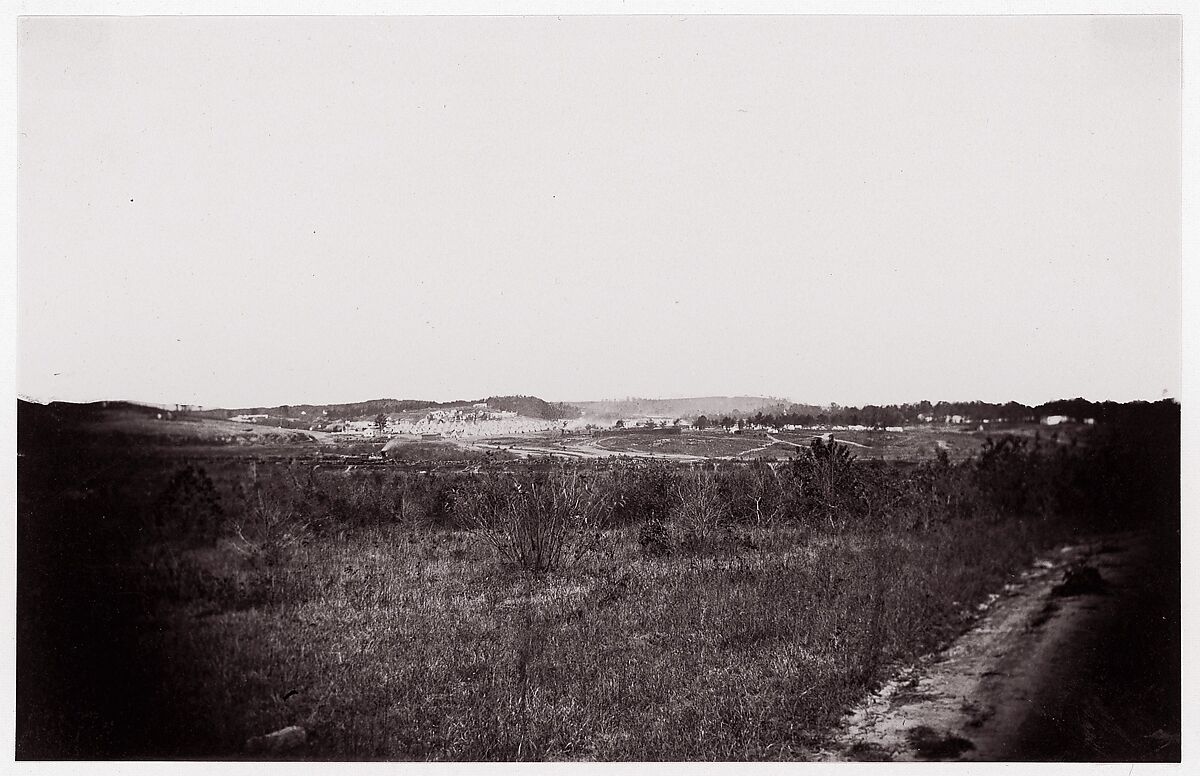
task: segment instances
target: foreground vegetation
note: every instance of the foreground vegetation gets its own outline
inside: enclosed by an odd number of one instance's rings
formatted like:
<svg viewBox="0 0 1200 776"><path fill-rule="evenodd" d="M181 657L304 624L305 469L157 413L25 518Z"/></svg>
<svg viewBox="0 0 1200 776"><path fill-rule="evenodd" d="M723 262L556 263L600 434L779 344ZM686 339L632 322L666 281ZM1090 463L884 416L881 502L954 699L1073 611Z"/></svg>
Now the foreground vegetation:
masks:
<svg viewBox="0 0 1200 776"><path fill-rule="evenodd" d="M323 468L308 463L257 463L231 458L192 462L105 447L39 447L24 440L19 494L18 755L25 757L235 756L250 737L301 724L311 736L299 756L338 759L802 759L820 743L832 723L896 664L935 649L970 625L977 605L1046 548L1079 534L1133 526L1173 533L1178 527L1178 406L1156 405L1135 424L1099 427L1079 443L1009 438L989 441L977 457L909 465L857 462L844 446L814 442L780 465L761 462L684 467L640 463L496 464L468 472Z"/></svg>

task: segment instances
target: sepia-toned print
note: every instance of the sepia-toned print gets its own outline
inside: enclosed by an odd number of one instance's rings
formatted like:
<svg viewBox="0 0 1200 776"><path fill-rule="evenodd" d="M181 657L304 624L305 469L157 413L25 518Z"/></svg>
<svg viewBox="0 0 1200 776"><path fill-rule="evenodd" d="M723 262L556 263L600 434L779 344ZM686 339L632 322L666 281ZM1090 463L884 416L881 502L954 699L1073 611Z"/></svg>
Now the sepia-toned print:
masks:
<svg viewBox="0 0 1200 776"><path fill-rule="evenodd" d="M1181 762L1181 18L1174 16L697 16L24 16L18 21L19 109L15 758L22 760L729 762Z"/></svg>

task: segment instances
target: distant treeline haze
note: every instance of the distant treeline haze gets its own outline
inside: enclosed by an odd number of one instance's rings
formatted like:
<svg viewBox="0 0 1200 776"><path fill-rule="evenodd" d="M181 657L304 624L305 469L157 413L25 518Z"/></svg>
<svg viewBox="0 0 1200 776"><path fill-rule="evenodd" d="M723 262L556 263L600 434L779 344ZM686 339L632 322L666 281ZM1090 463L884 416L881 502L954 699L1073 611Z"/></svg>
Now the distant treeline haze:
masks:
<svg viewBox="0 0 1200 776"><path fill-rule="evenodd" d="M834 404L829 407L798 404L766 408L751 415L736 412L718 417L703 416L702 425L734 426L740 421L780 428L789 425L859 425L877 427L912 425L932 419L937 422L953 419L957 422L1019 423L1033 421L1050 416L1062 416L1077 422L1089 420L1104 424L1129 422L1150 405L1146 402L1092 402L1081 398L1057 400L1033 406L1016 402L998 403L978 402L922 402L882 406L844 407ZM1167 399L1155 404L1164 408L1174 403Z"/></svg>

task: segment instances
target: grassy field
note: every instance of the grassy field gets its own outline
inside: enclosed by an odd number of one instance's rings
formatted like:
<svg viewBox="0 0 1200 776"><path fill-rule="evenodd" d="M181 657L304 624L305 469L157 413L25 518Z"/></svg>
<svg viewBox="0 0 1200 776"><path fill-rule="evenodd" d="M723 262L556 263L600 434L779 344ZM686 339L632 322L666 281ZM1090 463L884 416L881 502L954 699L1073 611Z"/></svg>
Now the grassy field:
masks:
<svg viewBox="0 0 1200 776"><path fill-rule="evenodd" d="M569 572L530 576L496 571L494 559L469 533L437 532L413 541L401 531L379 529L354 534L344 541L299 548L278 569L269 600L251 608L215 607L203 583L178 578L196 572L200 580L249 573L232 548L164 553L148 560L163 576L151 582L156 591L175 588L180 597L158 615L166 626L161 651L189 664L187 675L170 676L170 695L182 703L178 728L161 730L161 741L191 741L184 751L221 755L237 754L246 738L298 723L317 734L307 753L317 757L471 759L801 759L845 706L871 687L885 665L929 650L969 621L974 603L1002 585L1045 536L974 532L953 542L935 534L898 546L882 537L857 541L829 538L814 542L781 531L757 537L756 551L690 559L643 557L630 531L606 534L604 553Z"/></svg>
<svg viewBox="0 0 1200 776"><path fill-rule="evenodd" d="M304 459L190 455L190 447L142 449L114 439L25 423L19 443L17 752L20 758L246 758L248 739L296 724L307 731L304 747L266 757L463 760L787 760L810 757L842 713L886 676L891 666L937 648L971 624L978 603L1003 586L1043 548L1130 515L1159 516L1171 528L1170 458L1096 444L1082 464L1057 448L1011 442L987 445L975 458L904 465L851 460L838 448L812 448L781 468L730 463L703 471L665 464L602 461L554 468L500 461L487 470L323 467Z"/></svg>

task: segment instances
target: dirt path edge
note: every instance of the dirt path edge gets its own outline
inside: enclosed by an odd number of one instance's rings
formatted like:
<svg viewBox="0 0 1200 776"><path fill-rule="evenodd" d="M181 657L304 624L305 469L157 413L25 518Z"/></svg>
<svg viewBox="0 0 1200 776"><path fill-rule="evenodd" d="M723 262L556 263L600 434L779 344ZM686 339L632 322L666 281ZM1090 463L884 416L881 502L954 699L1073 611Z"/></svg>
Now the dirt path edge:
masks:
<svg viewBox="0 0 1200 776"><path fill-rule="evenodd" d="M1166 709L1161 720L1137 720L1132 724L1105 708L1115 701L1094 702L1095 690L1116 653L1119 661L1155 661L1170 653L1170 645L1157 643L1148 651L1139 644L1117 644L1130 629L1113 629L1141 615L1150 617L1145 600L1149 594L1169 601L1171 591L1147 588L1148 572L1163 561L1161 550L1147 533L1122 533L1095 537L1040 557L1019 579L982 605L987 610L975 626L945 650L902 669L843 719L839 730L818 759L838 761L915 760L1164 760L1178 759L1179 733ZM1158 669L1168 679L1159 691L1169 692L1170 665L1149 665L1132 672L1153 674ZM1154 612L1154 624L1165 618Z"/></svg>

